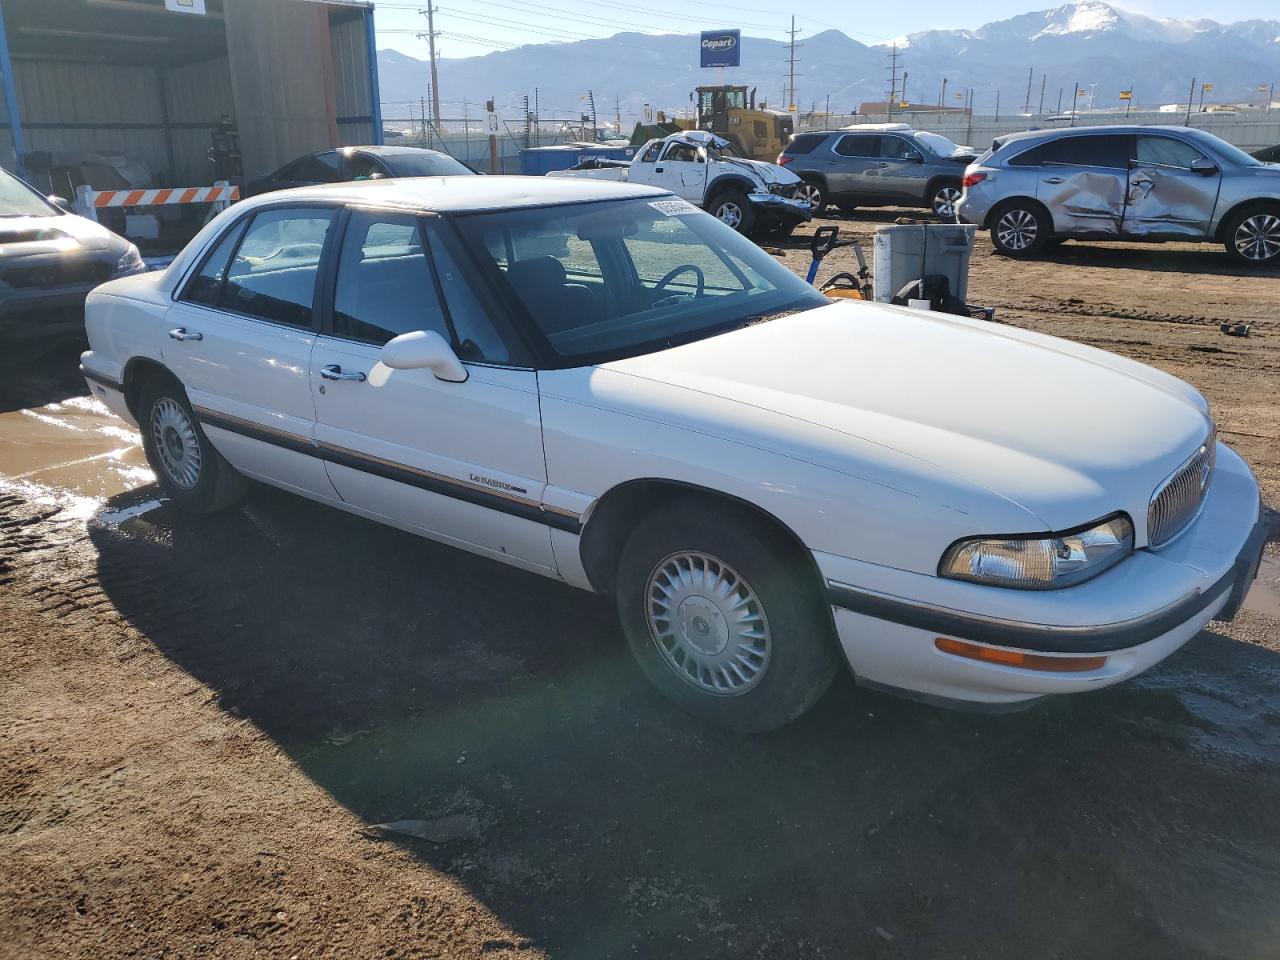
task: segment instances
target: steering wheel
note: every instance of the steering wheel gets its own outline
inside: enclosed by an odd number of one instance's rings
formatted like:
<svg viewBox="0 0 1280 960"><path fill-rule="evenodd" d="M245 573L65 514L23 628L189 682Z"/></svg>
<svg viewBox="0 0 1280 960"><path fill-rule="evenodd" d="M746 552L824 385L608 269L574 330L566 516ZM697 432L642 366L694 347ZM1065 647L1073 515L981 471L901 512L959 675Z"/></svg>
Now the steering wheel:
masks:
<svg viewBox="0 0 1280 960"><path fill-rule="evenodd" d="M654 289L655 294L662 292L670 282L683 273L692 271L696 276L696 289L693 295L695 298L704 296L705 276L702 270L696 265L687 263L678 266L669 271L657 284ZM673 301L677 297L688 297L683 293L659 298L652 304L652 309L665 304L669 301Z"/></svg>

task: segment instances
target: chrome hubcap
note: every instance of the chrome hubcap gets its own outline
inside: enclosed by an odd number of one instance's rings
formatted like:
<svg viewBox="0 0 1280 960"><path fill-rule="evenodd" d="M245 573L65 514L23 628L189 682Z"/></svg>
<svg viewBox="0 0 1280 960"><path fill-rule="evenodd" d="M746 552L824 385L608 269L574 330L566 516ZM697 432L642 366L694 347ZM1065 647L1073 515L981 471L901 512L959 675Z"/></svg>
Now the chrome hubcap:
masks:
<svg viewBox="0 0 1280 960"><path fill-rule="evenodd" d="M724 696L741 695L756 686L766 673L771 653L771 634L764 610L754 590L735 570L710 555L692 551L673 554L659 563L651 574L646 589L648 623L652 639L665 662L682 680L704 692Z"/></svg>
<svg viewBox="0 0 1280 960"><path fill-rule="evenodd" d="M936 215L943 219L950 220L955 218L956 214L955 206L961 196L961 190L953 186L947 186L937 191L934 197L933 208Z"/></svg>
<svg viewBox="0 0 1280 960"><path fill-rule="evenodd" d="M731 227L738 227L742 220L742 213L741 209L737 203L732 201L725 201L719 205L716 211L717 218Z"/></svg>
<svg viewBox="0 0 1280 960"><path fill-rule="evenodd" d="M194 426L184 409L175 401L168 397L162 397L153 405L150 427L160 465L169 480L184 490L192 489L199 480L202 459L199 442Z"/></svg>
<svg viewBox="0 0 1280 960"><path fill-rule="evenodd" d="M821 191L817 186L807 183L801 183L797 190L796 194L797 198L805 201L813 212L817 212L821 201Z"/></svg>
<svg viewBox="0 0 1280 960"><path fill-rule="evenodd" d="M1280 217L1270 214L1256 214L1243 221L1237 229L1234 240L1237 251L1245 258L1260 261L1271 259L1280 254Z"/></svg>
<svg viewBox="0 0 1280 960"><path fill-rule="evenodd" d="M1038 227L1035 217L1026 209L1013 209L1004 214L997 223L997 235L1001 244L1009 250L1024 250L1033 244L1038 234Z"/></svg>

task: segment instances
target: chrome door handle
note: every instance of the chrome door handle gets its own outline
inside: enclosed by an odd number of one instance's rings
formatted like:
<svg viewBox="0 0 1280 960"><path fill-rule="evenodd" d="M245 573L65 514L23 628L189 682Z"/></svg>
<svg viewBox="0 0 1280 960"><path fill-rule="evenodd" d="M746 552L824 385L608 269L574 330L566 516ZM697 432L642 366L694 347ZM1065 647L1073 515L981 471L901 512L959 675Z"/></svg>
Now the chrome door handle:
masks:
<svg viewBox="0 0 1280 960"><path fill-rule="evenodd" d="M198 332L189 332L183 327L171 329L168 334L170 338L179 341L189 341L187 340L199 341L203 339L203 335Z"/></svg>
<svg viewBox="0 0 1280 960"><path fill-rule="evenodd" d="M1060 177L1049 177L1051 178L1046 178L1045 183L1054 185L1063 183L1064 179Z"/></svg>
<svg viewBox="0 0 1280 960"><path fill-rule="evenodd" d="M321 377L325 379L337 381L348 381L363 382L367 379L364 372L354 372L344 373L339 365L331 364L321 368L320 373Z"/></svg>

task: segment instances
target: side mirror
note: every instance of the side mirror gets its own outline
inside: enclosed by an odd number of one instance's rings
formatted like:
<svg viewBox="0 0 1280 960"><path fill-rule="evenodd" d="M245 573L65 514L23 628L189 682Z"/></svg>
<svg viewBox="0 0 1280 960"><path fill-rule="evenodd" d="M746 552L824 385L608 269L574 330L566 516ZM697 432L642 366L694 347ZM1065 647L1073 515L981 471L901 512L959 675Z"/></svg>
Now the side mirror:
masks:
<svg viewBox="0 0 1280 960"><path fill-rule="evenodd" d="M440 381L464 383L468 378L468 373L447 341L436 331L415 331L395 337L383 346L379 361L388 368L401 370L430 369Z"/></svg>
<svg viewBox="0 0 1280 960"><path fill-rule="evenodd" d="M1198 157L1192 161L1190 167L1191 171L1197 173L1204 175L1209 175L1218 172L1218 168L1216 164L1206 158Z"/></svg>
<svg viewBox="0 0 1280 960"><path fill-rule="evenodd" d="M46 197L47 201L65 212L72 212L72 208L70 202L65 198L61 196L51 194Z"/></svg>

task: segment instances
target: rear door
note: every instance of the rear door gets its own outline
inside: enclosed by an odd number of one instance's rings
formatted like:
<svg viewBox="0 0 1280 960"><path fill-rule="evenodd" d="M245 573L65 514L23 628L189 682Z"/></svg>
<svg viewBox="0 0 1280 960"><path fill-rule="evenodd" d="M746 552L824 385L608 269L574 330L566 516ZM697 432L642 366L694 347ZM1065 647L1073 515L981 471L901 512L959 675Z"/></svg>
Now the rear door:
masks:
<svg viewBox="0 0 1280 960"><path fill-rule="evenodd" d="M1052 139L1010 160L1011 167L1035 167L1037 174L1037 197L1049 210L1053 219L1055 233L1082 236L1119 236L1124 215L1132 137L1120 134L1070 136Z"/></svg>
<svg viewBox="0 0 1280 960"><path fill-rule="evenodd" d="M880 195L884 190L880 175L885 163L880 159L880 136L872 134L846 134L838 139L831 148L834 155L828 162L828 191L829 195L855 194L867 197Z"/></svg>
<svg viewBox="0 0 1280 960"><path fill-rule="evenodd" d="M346 225L337 262L331 310L310 361L309 380L317 415L317 439L333 484L345 501L367 514L426 535L544 572L553 569L549 521L540 506L546 484L536 372L508 366L508 346L489 319L489 310L467 284L440 223L396 212L353 210ZM428 369L393 370L378 362L383 344L396 335L419 330L434 330L451 342L470 374L464 383L443 382Z"/></svg>
<svg viewBox="0 0 1280 960"><path fill-rule="evenodd" d="M1204 239L1208 235L1221 183L1221 172L1215 163L1210 169L1192 170L1194 161L1212 161L1190 142L1169 133L1137 134L1128 176L1127 202L1123 226L1124 235L1133 237L1164 236Z"/></svg>
<svg viewBox="0 0 1280 960"><path fill-rule="evenodd" d="M215 243L165 318L169 329L162 357L184 386L197 415L217 449L241 472L308 494L333 499L334 493L321 461L314 457L315 415L307 371L316 336L314 302L319 269L337 212L333 207L267 207L233 226Z"/></svg>

